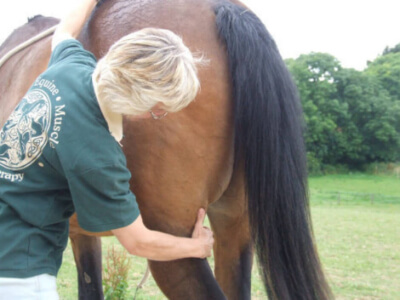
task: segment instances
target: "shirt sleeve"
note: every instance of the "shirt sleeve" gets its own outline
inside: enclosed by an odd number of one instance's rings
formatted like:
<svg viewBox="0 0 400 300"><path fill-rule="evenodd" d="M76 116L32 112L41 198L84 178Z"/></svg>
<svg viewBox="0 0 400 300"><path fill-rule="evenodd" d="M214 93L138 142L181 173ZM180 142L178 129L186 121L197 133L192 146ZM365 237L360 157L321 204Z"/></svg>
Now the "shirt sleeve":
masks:
<svg viewBox="0 0 400 300"><path fill-rule="evenodd" d="M79 60L80 62L84 61L88 64L95 66L97 61L95 56L90 52L84 49L81 43L77 40L73 38L69 38L71 39L66 39L58 43L52 52L48 67L50 67L58 63L67 59L71 60L71 61L75 60Z"/></svg>
<svg viewBox="0 0 400 300"><path fill-rule="evenodd" d="M139 216L140 212L135 197L131 191L129 183L131 174L126 165L126 158L121 148L100 121L90 117L93 112L89 107L85 114L71 113L75 118L70 120L73 125L69 129L66 125L64 135L68 135L68 139L63 139L58 146L58 153L65 173L72 199L78 218L78 222L83 229L94 232L106 231L123 227L130 224ZM86 119L86 123L82 121Z"/></svg>
<svg viewBox="0 0 400 300"><path fill-rule="evenodd" d="M106 231L127 226L133 222L140 214L135 197L129 189L129 183L130 173L120 165L113 164L100 167L71 178L68 181L71 194L77 214L79 223L82 228L89 231L96 232Z"/></svg>

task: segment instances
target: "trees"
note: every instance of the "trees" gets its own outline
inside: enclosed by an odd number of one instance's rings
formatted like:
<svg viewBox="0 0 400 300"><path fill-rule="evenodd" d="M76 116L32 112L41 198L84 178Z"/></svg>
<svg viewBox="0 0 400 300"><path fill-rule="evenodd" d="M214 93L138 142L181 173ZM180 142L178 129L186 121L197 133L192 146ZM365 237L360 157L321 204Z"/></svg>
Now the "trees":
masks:
<svg viewBox="0 0 400 300"><path fill-rule="evenodd" d="M288 66L292 73L298 86L304 112L306 124L306 142L307 150L311 156L315 158L323 164L338 164L346 154L348 137L345 128L350 119L348 113L348 104L342 101L338 98L337 87L337 78L342 70L339 61L331 55L322 53L312 53L307 55L301 55L298 59L294 60L288 61Z"/></svg>
<svg viewBox="0 0 400 300"><path fill-rule="evenodd" d="M349 153L346 163L354 166L375 161L381 161L386 162L395 161L399 158L400 142L400 132L397 128L396 112L398 113L395 100L391 98L387 90L383 88L379 81L378 77L364 72L360 72L353 70L344 70L340 76L337 83L338 93L339 98L348 105L353 130L358 133L357 144L353 141L349 142L349 147L356 146L356 150Z"/></svg>
<svg viewBox="0 0 400 300"><path fill-rule="evenodd" d="M396 53L400 52L400 43L398 44L392 48L386 47L383 52L382 55L385 55L391 53Z"/></svg>
<svg viewBox="0 0 400 300"><path fill-rule="evenodd" d="M390 94L394 98L400 101L400 43L397 46L391 49L386 49L383 54L373 61L368 63L368 68L366 69L366 73L376 76L379 80L382 85Z"/></svg>
<svg viewBox="0 0 400 300"><path fill-rule="evenodd" d="M288 67L293 75L301 96L307 129L305 138L309 156L324 164L344 164L350 167L360 168L363 164L375 161L394 161L400 159L400 101L395 99L400 92L400 53L396 48L385 50L386 54L371 63L366 71L362 72L351 69L342 68L339 61L331 55L322 53L311 53L307 55L302 55L296 59L287 60ZM384 71L389 69L392 74L397 72L397 63L399 67L399 76L393 79ZM399 89L393 88L393 82L399 85Z"/></svg>

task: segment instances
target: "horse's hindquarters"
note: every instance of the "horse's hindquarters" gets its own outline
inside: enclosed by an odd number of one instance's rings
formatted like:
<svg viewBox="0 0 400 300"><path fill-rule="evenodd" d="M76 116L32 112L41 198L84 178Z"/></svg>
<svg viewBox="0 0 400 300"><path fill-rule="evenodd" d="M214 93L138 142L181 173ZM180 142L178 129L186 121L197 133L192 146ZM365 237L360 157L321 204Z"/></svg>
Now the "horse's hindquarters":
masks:
<svg viewBox="0 0 400 300"><path fill-rule="evenodd" d="M129 7L123 7L124 1L105 1L96 12L88 26L81 36L84 46L97 55L104 55L112 43L122 36L144 27L159 27L169 29L181 36L185 44L194 52L205 57L208 62L205 66L199 66L199 76L201 84L201 90L195 101L182 111L168 116L161 120L143 120L139 122L126 117L124 121L124 134L123 147L132 175L131 185L137 197L144 221L149 227L182 235L190 235L198 207L204 207L220 198L226 189L231 179L233 162L233 138L231 89L225 51L219 42L215 25L215 16L210 2L193 0L174 2L157 0L153 1L133 1Z"/></svg>
<svg viewBox="0 0 400 300"><path fill-rule="evenodd" d="M198 55L203 55L208 62L205 66L199 66L199 76L201 84L201 90L195 101L182 111L175 114L170 114L162 120L142 120L138 122L125 116L123 147L132 176L131 185L137 198L144 222L150 229L159 230L181 236L190 236L196 217L198 209L216 201L222 196L230 182L233 168L233 138L231 88L225 50L218 40L213 9L208 1L189 0L176 2L156 0L157 1L133 1L131 10L122 12L118 1L108 1L98 10L86 32L82 34L84 45L97 55L103 55L112 43L124 35L144 27L159 27L169 29L181 36L185 44ZM151 262L152 273L163 292L171 299L220 299L224 297L205 261L189 259L174 262L162 263Z"/></svg>

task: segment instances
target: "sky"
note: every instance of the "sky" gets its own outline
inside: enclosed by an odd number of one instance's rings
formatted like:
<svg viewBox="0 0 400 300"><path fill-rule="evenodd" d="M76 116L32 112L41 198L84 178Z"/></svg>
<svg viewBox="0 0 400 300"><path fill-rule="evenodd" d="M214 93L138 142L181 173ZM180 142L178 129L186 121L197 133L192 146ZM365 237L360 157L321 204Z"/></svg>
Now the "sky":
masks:
<svg viewBox="0 0 400 300"><path fill-rule="evenodd" d="M247 5L258 15L274 38L284 58L296 58L300 55L312 52L321 52L328 53L336 57L341 63L343 67L361 70L365 68L367 60L373 60L383 51L386 46L393 47L400 42L400 0L337 0L333 1L323 0L241 0ZM62 1L54 0L0 0L7 3L5 8L0 10L0 43L4 40L13 30L26 22L28 17L38 14L49 16L62 17L77 0Z"/></svg>

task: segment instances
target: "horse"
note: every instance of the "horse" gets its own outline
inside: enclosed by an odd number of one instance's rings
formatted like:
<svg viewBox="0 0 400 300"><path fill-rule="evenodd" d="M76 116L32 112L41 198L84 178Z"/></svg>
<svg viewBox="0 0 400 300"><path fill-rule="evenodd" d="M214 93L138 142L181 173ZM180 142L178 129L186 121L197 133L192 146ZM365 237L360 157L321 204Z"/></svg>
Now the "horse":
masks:
<svg viewBox="0 0 400 300"><path fill-rule="evenodd" d="M86 48L100 59L115 41L127 34L145 27L153 27L169 29L181 36L191 51L205 57L209 64L199 67L201 90L193 103L183 110L158 121L149 120L135 121L124 115L124 137L122 144L132 176L131 187L137 199L144 223L148 228L186 237L190 236L198 209L205 206L215 238L215 277L206 259L184 259L167 262L149 261L151 272L161 291L170 299L250 299L251 274L254 252L257 256L262 279L270 299L332 299L332 295L324 275L315 245L309 209L302 112L297 90L272 37L257 16L241 2L234 0L187 0L183 1L145 0L101 0L78 38ZM4 124L7 118L34 80L46 67L49 60L51 37L46 36L12 57L0 68L0 126ZM70 236L78 271L80 299L102 299L100 237L111 233L95 234L81 230L74 216L71 220ZM23 41L57 24L57 18L37 17L12 33L0 48L1 56Z"/></svg>

